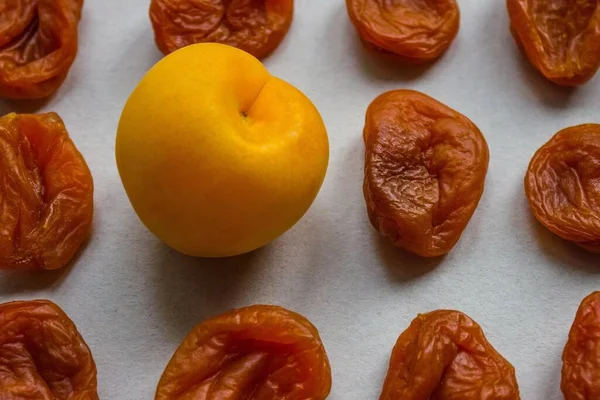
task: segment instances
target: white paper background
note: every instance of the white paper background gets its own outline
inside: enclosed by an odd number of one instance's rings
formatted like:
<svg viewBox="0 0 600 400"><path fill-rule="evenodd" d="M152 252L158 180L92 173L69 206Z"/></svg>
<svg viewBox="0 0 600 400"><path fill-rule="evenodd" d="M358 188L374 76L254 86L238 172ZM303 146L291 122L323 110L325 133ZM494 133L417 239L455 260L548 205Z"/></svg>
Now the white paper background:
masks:
<svg viewBox="0 0 600 400"><path fill-rule="evenodd" d="M560 89L539 76L518 51L510 34L504 1L461 0L461 29L456 41L444 57L429 68L404 67L363 49L348 20L343 0L297 0L294 24L283 44L265 63L272 73L299 87L316 103L327 125L331 146L330 166L324 187L310 211L292 230L266 248L245 256L220 260L191 259L178 254L158 242L138 221L123 191L114 162L114 138L120 112L129 94L146 71L160 58L147 14L148 0L86 0L80 30L80 52L68 78L56 96L46 102L2 102L1 112L57 111L63 118L75 142L88 161L95 180L95 215L93 237L72 268L65 272L25 274L5 272L0 275L0 301L47 297L62 306L75 322L92 350L97 365L100 399L153 399L155 387L168 359L189 330L205 318L233 308L258 303L280 304L305 315L319 328L332 364L334 386L330 400L377 399L395 339L418 313L440 308L453 308L465 312L481 324L490 342L516 367L523 400L561 400L559 387L562 350L579 301L598 286L600 259L556 238L537 223L529 212L521 182L533 152L561 128L587 122L600 122L600 77L575 91ZM407 87L427 93L471 118L486 136L492 156L483 199L457 247L438 262L419 259L394 249L373 230L367 219L361 188L363 161L362 127L366 106L382 91Z"/></svg>

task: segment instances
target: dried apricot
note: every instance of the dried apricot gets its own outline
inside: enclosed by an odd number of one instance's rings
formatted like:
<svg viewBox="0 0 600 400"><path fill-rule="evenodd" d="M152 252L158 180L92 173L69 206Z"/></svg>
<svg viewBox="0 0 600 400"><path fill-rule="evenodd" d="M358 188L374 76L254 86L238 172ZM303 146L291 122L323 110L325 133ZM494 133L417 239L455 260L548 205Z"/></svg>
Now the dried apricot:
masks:
<svg viewBox="0 0 600 400"><path fill-rule="evenodd" d="M157 45L164 54L168 54L182 47L203 42L216 42L236 47L247 52L260 59L266 56L276 49L287 33L292 23L294 6L293 0L152 0L150 8L150 16L154 30Z"/></svg>
<svg viewBox="0 0 600 400"><path fill-rule="evenodd" d="M23 301L0 304L0 399L8 400L98 400L97 390L96 367L91 352L69 317L55 304L46 300Z"/></svg>
<svg viewBox="0 0 600 400"><path fill-rule="evenodd" d="M562 356L563 362L562 372L561 389L566 400L577 400L596 399L600 398L600 354L598 350L600 343L600 292L594 292L585 298L581 303L577 312Z"/></svg>
<svg viewBox="0 0 600 400"><path fill-rule="evenodd" d="M393 351L380 400L482 400L516 400L520 398L514 367L498 353L486 339L480 325L461 312L446 310L437 310L417 317L399 337Z"/></svg>
<svg viewBox="0 0 600 400"><path fill-rule="evenodd" d="M507 7L511 22L511 30L516 41L533 66L537 69L548 79L559 85L572 86L583 84L593 77L600 66L600 0L507 0Z"/></svg>
<svg viewBox="0 0 600 400"><path fill-rule="evenodd" d="M78 39L78 25L84 0L4 0L0 5L0 97L20 99L33 99L46 97L55 92L65 79L77 53Z"/></svg>
<svg viewBox="0 0 600 400"><path fill-rule="evenodd" d="M529 165L525 179L525 190L531 208L536 218L553 233L592 252L600 252L600 124L585 124L562 130L536 152Z"/></svg>
<svg viewBox="0 0 600 400"><path fill-rule="evenodd" d="M364 193L370 222L384 235L390 237L395 245L424 257L440 256L450 251L456 244L474 212L482 195L489 161L489 153L486 141L480 131L469 119L439 102L419 92L404 90L398 90L382 94L373 101L367 111L364 132L364 140L366 149L365 164Z"/></svg>
<svg viewBox="0 0 600 400"><path fill-rule="evenodd" d="M63 122L57 114L50 113L42 115L10 114L0 118L0 172L2 208L0 215L0 269L44 269L49 270L61 268L69 262L90 233L93 210L93 182L87 164L69 137Z"/></svg>
<svg viewBox="0 0 600 400"><path fill-rule="evenodd" d="M460 13L456 0L396 0L392 1L372 0L346 0L348 14L359 35L363 41L377 48L394 54L409 62L419 63L432 61L439 57L448 49L458 33L460 20Z"/></svg>
<svg viewBox="0 0 600 400"><path fill-rule="evenodd" d="M323 400L328 396L331 386L331 373L328 360L316 328L302 316L279 307L259 305L232 311L205 321L193 329L184 340L167 366L157 388L156 400L188 399L205 400L237 399L258 400L298 400L302 399Z"/></svg>

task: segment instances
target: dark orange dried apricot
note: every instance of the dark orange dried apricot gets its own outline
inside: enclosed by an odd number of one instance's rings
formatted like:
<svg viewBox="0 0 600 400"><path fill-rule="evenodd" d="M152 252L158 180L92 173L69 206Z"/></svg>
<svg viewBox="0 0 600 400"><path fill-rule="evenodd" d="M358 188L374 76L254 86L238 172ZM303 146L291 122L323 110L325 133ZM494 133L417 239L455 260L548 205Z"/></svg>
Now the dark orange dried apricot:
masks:
<svg viewBox="0 0 600 400"><path fill-rule="evenodd" d="M583 84L592 78L600 66L600 0L507 0L507 7L511 22L511 31L518 45L534 67L538 70L548 79L559 85L572 86Z"/></svg>
<svg viewBox="0 0 600 400"><path fill-rule="evenodd" d="M60 117L54 113L40 115L10 114L0 118L0 179L3 183L0 189L2 208L0 215L0 269L42 269L51 270L63 267L71 260L90 233L93 211L93 182L87 164L71 140Z"/></svg>
<svg viewBox="0 0 600 400"><path fill-rule="evenodd" d="M458 33L460 20L459 8L455 0L346 0L348 14L359 35L364 42L377 48L394 54L406 61L414 63L420 63L432 61L441 56L450 46Z"/></svg>
<svg viewBox="0 0 600 400"><path fill-rule="evenodd" d="M260 59L266 56L276 49L287 33L292 23L294 6L293 0L152 0L150 8L150 16L154 30L157 45L164 54L168 54L182 47L203 42L214 42L233 46L245 51Z"/></svg>
<svg viewBox="0 0 600 400"><path fill-rule="evenodd" d="M229 312L201 323L188 334L167 366L157 388L156 400L188 399L201 400L241 399L250 400L298 400L302 399L323 400L328 396L331 386L331 373L328 360L317 330L307 319L297 314L279 307L258 305Z"/></svg>
<svg viewBox="0 0 600 400"><path fill-rule="evenodd" d="M577 311L562 357L563 361L561 387L565 400L590 400L600 398L600 354L598 350L600 346L600 292L594 292L586 297L581 303Z"/></svg>
<svg viewBox="0 0 600 400"><path fill-rule="evenodd" d="M495 350L487 340L480 326L462 312L446 310L439 310L417 316L405 332L401 334L393 350L386 379L379 400L519 400L520 398L514 367Z"/></svg>
<svg viewBox="0 0 600 400"><path fill-rule="evenodd" d="M364 132L365 152L365 169L364 192L369 218L374 227L392 240L395 245L421 256L432 257L446 254L454 247L473 214L483 193L489 158L487 143L479 130L469 119L439 102L421 93L407 90L398 90L382 94L373 101L367 111Z"/></svg>
<svg viewBox="0 0 600 400"><path fill-rule="evenodd" d="M97 389L96 367L91 352L69 317L55 304L46 300L23 301L0 304L0 399L7 400L98 400Z"/></svg>
<svg viewBox="0 0 600 400"><path fill-rule="evenodd" d="M3 0L0 4L0 97L20 99L33 99L46 97L55 92L65 79L77 53L78 39L78 25L84 0Z"/></svg>
<svg viewBox="0 0 600 400"><path fill-rule="evenodd" d="M536 218L553 233L592 252L600 252L600 124L586 124L563 129L536 152L529 165L525 179L525 190L532 211Z"/></svg>

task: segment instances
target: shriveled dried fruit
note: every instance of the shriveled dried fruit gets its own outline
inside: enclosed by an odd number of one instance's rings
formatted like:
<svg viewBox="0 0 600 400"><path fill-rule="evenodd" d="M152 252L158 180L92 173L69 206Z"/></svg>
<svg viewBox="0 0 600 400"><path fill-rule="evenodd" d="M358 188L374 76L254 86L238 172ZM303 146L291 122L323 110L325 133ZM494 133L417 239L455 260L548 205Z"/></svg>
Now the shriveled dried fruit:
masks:
<svg viewBox="0 0 600 400"><path fill-rule="evenodd" d="M96 368L91 352L69 317L55 304L46 300L23 301L0 304L0 399L7 400L97 400Z"/></svg>
<svg viewBox="0 0 600 400"><path fill-rule="evenodd" d="M553 233L592 252L600 252L600 124L586 124L565 129L559 132L547 143L539 149L531 160L525 179L526 194L535 217Z"/></svg>
<svg viewBox="0 0 600 400"><path fill-rule="evenodd" d="M466 315L458 311L438 310L416 317L406 331L401 334L394 348L380 400L520 400L519 390L513 366L498 353L486 339L480 326Z"/></svg>
<svg viewBox="0 0 600 400"><path fill-rule="evenodd" d="M486 141L480 131L469 119L439 102L419 92L404 90L398 90L382 94L373 101L367 110L364 137L366 150L365 167L364 194L371 223L384 235L390 237L395 245L422 256L428 257L439 256L449 252L456 244L474 212L482 195L489 161L489 153Z"/></svg>
<svg viewBox="0 0 600 400"><path fill-rule="evenodd" d="M3 0L0 4L0 97L22 99L31 99L47 97L57 90L65 79L77 53L78 39L78 25L84 0Z"/></svg>
<svg viewBox="0 0 600 400"><path fill-rule="evenodd" d="M429 62L439 57L448 49L458 33L460 16L459 9L456 0L403 0L399 1L381 0L346 0L348 14L359 35L363 41L377 48L397 55L407 61L415 63Z"/></svg>
<svg viewBox="0 0 600 400"><path fill-rule="evenodd" d="M42 269L51 270L63 267L70 261L90 233L93 211L93 182L87 164L69 137L63 122L57 114L50 113L42 115L10 114L0 118L0 200L0 269Z"/></svg>
<svg viewBox="0 0 600 400"><path fill-rule="evenodd" d="M600 0L507 0L507 7L511 22L511 30L516 41L533 66L537 69L548 79L560 85L571 86L583 84L593 77L600 66Z"/></svg>
<svg viewBox="0 0 600 400"><path fill-rule="evenodd" d="M600 398L600 353L597 349L600 349L600 292L594 292L585 298L580 305L574 320L562 357L563 361L561 389L566 400L591 400Z"/></svg>
<svg viewBox="0 0 600 400"><path fill-rule="evenodd" d="M292 22L294 5L293 0L152 0L150 8L150 16L154 30L156 43L163 53L168 54L182 47L197 43L208 42L216 42L240 48L258 58L263 58L276 49L285 36Z"/></svg>
<svg viewBox="0 0 600 400"><path fill-rule="evenodd" d="M302 316L279 307L259 305L232 311L204 322L192 330L184 340L167 366L157 388L156 400L188 399L203 400L239 399L254 400L323 400L329 395L331 384L331 373L328 360L316 328Z"/></svg>

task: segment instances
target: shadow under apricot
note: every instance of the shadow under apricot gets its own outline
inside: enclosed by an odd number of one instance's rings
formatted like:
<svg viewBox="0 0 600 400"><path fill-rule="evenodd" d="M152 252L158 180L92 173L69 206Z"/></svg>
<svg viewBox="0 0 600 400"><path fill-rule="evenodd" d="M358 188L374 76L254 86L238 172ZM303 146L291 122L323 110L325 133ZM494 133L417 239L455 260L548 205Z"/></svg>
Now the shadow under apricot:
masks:
<svg viewBox="0 0 600 400"><path fill-rule="evenodd" d="M13 112L21 114L34 114L39 112L43 108L47 105L54 95L46 98L41 99L27 100L17 100L5 99L0 101L0 116L2 116Z"/></svg>
<svg viewBox="0 0 600 400"><path fill-rule="evenodd" d="M411 63L394 54L381 50L370 44L362 41L355 28L349 20L345 3L341 3L339 12L335 14L335 20L332 26L343 26L343 33L344 37L351 38L352 42L349 48L354 58L357 59L360 65L368 75L379 80L412 81L418 79L423 75L437 62L445 56L443 55L437 59L427 63L417 64Z"/></svg>
<svg viewBox="0 0 600 400"><path fill-rule="evenodd" d="M73 258L68 265L60 269L50 271L42 270L30 271L10 270L0 271L0 293L4 295L22 294L26 294L27 292L43 290L55 286L59 286L66 278L76 263L78 255Z"/></svg>
<svg viewBox="0 0 600 400"><path fill-rule="evenodd" d="M6 295L6 294L25 293L31 291L36 291L58 286L66 279L71 271L77 264L92 239L93 231L93 227L89 238L82 244L67 265L62 268L55 270L0 270L0 293Z"/></svg>
<svg viewBox="0 0 600 400"><path fill-rule="evenodd" d="M537 70L533 67L525 56L517 49L519 54L516 55L521 71L531 90L538 99L547 106L554 108L562 108L567 107L579 89L576 87L569 87L559 86L546 78Z"/></svg>
<svg viewBox="0 0 600 400"><path fill-rule="evenodd" d="M156 255L156 268L158 269L156 289L164 322L176 341L180 341L192 328L207 318L241 306L246 306L250 304L238 304L241 295L254 278L268 250L264 247L247 254L226 258L196 258L183 255L161 244Z"/></svg>
<svg viewBox="0 0 600 400"><path fill-rule="evenodd" d="M393 54L376 48L363 42L354 31L352 33L354 39L352 49L354 55L358 60L362 68L372 77L383 80L414 81L424 76L437 60L428 63L418 64L412 64Z"/></svg>
<svg viewBox="0 0 600 400"><path fill-rule="evenodd" d="M445 257L443 256L432 258L426 258L418 256L400 248L394 246L388 238L382 236L377 232L373 231L373 238L378 256L386 268L389 277L393 280L405 282L418 278L434 270L441 264Z"/></svg>
<svg viewBox="0 0 600 400"><path fill-rule="evenodd" d="M536 219L530 211L529 216L529 221L534 231L537 242L544 253L554 258L559 260L570 269L576 269L595 274L600 274L600 255L589 252L573 243L563 239L553 233L549 230Z"/></svg>

